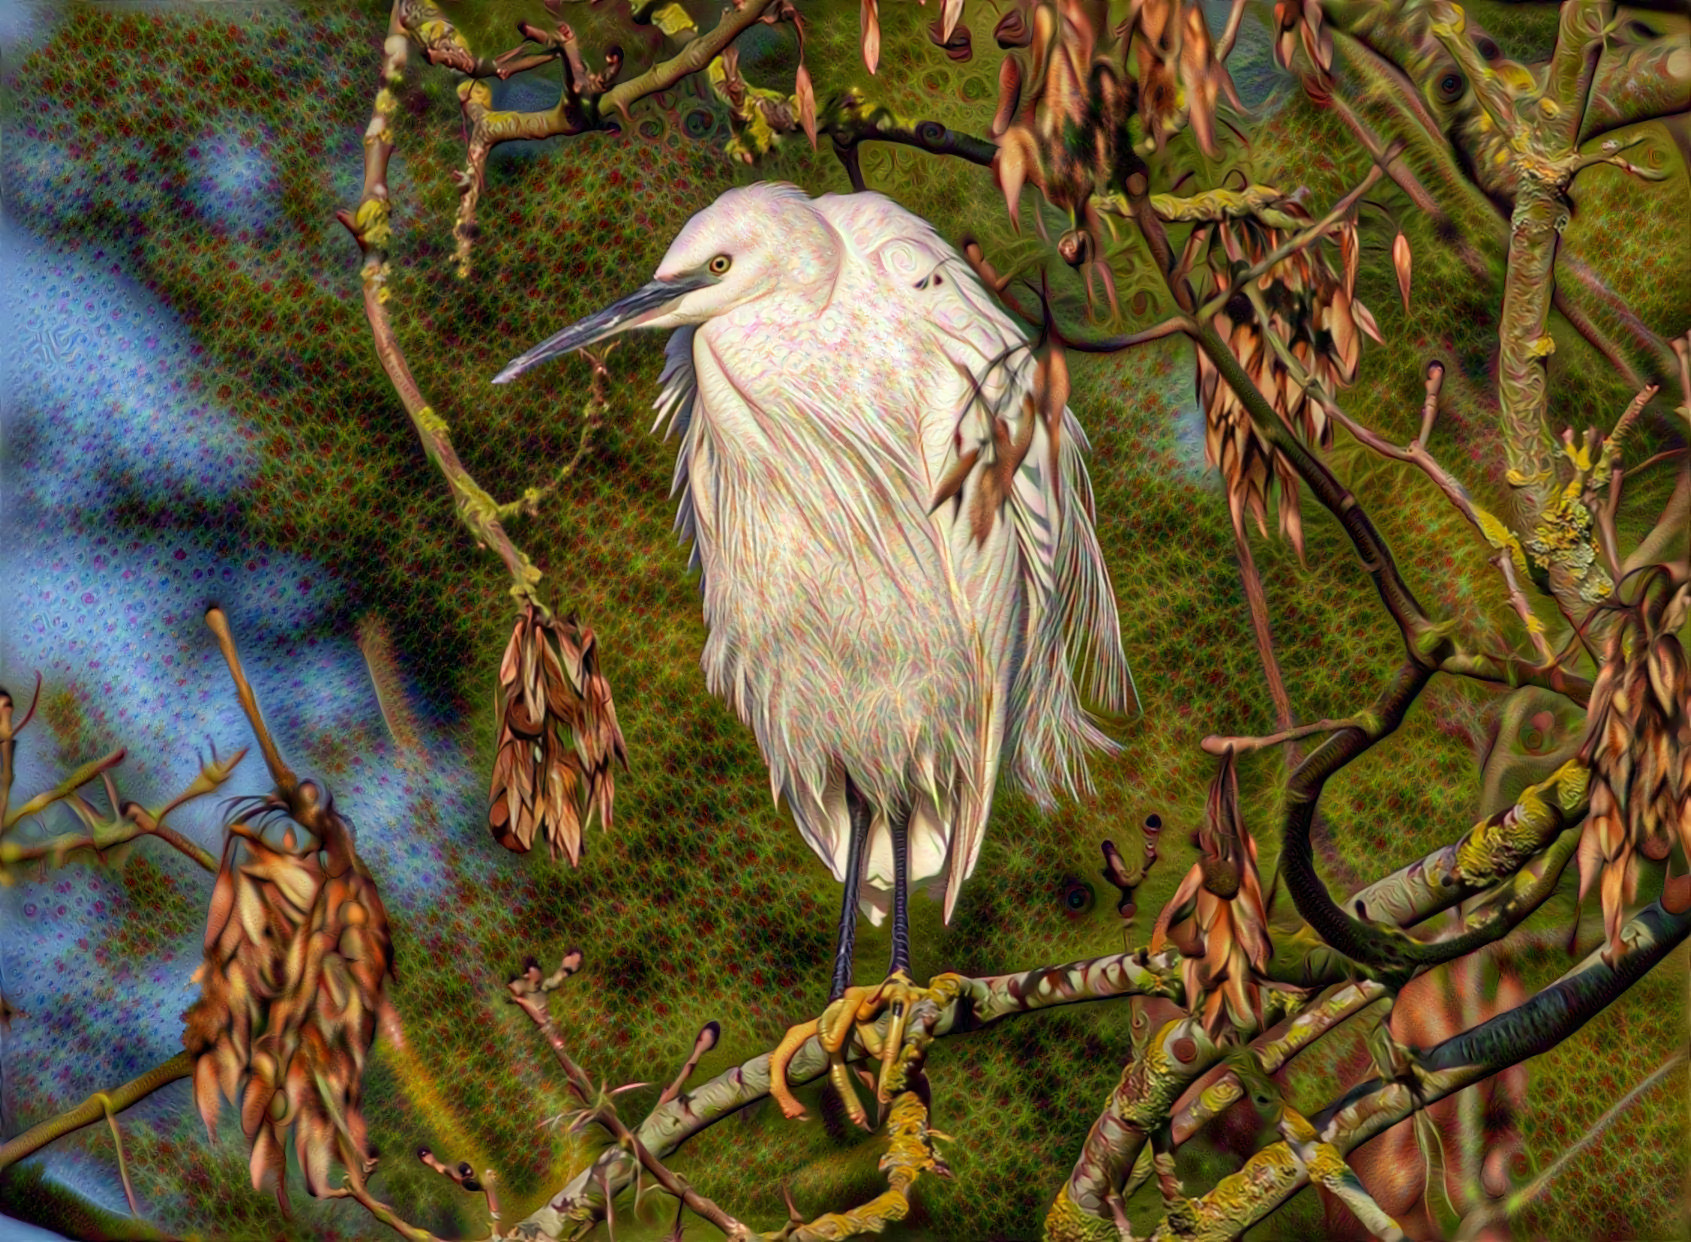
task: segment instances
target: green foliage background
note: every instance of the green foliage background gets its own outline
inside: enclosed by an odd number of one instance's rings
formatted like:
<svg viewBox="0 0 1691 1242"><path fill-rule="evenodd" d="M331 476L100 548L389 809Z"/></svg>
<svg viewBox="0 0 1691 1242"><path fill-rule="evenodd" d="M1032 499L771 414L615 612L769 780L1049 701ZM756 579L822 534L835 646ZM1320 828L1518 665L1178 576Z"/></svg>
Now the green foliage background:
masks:
<svg viewBox="0 0 1691 1242"><path fill-rule="evenodd" d="M381 1195L436 1232L479 1229L479 1204L408 1158L418 1145L498 1171L506 1221L520 1219L588 1156L540 1124L566 1104L540 1041L502 993L523 958L583 946L588 966L552 1006L577 1058L605 1081L668 1080L709 1018L725 1030L701 1077L753 1056L824 1004L838 888L774 805L751 734L703 690L698 597L670 528L672 449L648 435L662 340L632 339L612 355L611 412L578 472L514 536L546 572L553 601L595 628L632 757L611 833L592 837L581 869L503 853L478 820L445 823L419 805L415 822L458 852L492 857L496 883L461 887L453 906L394 926L407 1053L379 1043L366 1082ZM70 232L118 250L205 344L218 395L260 427L264 468L242 511L255 537L326 563L362 611L385 621L427 713L452 720L480 772L492 765L491 685L511 623L502 567L468 539L376 361L357 292L357 251L332 214L354 204L387 12L366 0L350 7L79 8L19 69L5 122L79 134L89 145L141 133L156 144L143 176L95 195ZM1145 717L1113 724L1125 754L1093 763L1097 796L1048 816L1001 790L982 858L949 928L925 899L914 903L916 972L998 973L1137 945L1187 865L1210 771L1199 738L1272 729L1217 480L1204 470L1188 347L1169 343L1117 358L1077 361L1073 405L1091 435L1100 529ZM850 189L834 156L791 142L754 173L723 159L726 119L694 82L637 109L635 132L499 149L491 162L470 280L452 275L453 171L463 160L455 76L412 54L389 185L396 208L391 310L408 360L472 474L502 501L546 480L574 449L587 372L573 359L498 389L486 381L510 356L644 280L683 221L730 185L758 177L793 180L813 193ZM1127 1044L1126 1006L1097 1006L1020 1020L936 1047L929 1073L955 1179L925 1185L908 1238L1030 1238L1119 1072ZM1368 349L1347 409L1400 444L1416 434L1424 360L1437 353L1453 364L1435 450L1488 505L1501 502L1501 463L1486 413L1499 284L1480 287L1407 205L1382 193L1366 224L1362 292L1391 345ZM1479 813L1490 694L1444 681L1423 699L1402 732L1329 787L1323 869L1335 887L1367 880L1456 837ZM1348 714L1394 663L1397 635L1336 527L1306 503L1308 570L1276 539L1255 542L1299 719ZM810 1213L875 1194L879 1151L811 1089L812 1123L789 1124L764 1105L690 1142L673 1164L742 1219L778 1226L783 1182ZM989 8L971 4L976 57L954 65L924 35L935 8L887 5L882 69L872 81L858 60L856 3L802 4L819 99L853 84L902 113L984 133L997 99ZM1684 950L1599 1020L1534 1065L1522 1132L1539 1167L1687 1036ZM1671 1237L1684 1183L1684 1077L1656 1093L1574 1165L1524 1226L1549 1239ZM165 1230L242 1238L383 1236L353 1205L297 1202L291 1225L248 1186L236 1125L212 1145L189 1111L128 1136L142 1199L169 1204ZM1686 171L1664 140L1674 179L1648 187L1605 168L1582 175L1567 243L1665 337L1691 323L1684 281L1649 276L1685 248ZM1469 623L1506 616L1486 550L1420 475L1381 466L1343 438L1331 457L1379 524L1420 596ZM257 133L281 180L291 237L275 250L208 236L171 187L201 122L228 117ZM1355 183L1367 165L1344 130L1280 79L1275 103L1224 159L1321 206ZM867 178L955 238L973 233L1002 267L1040 244L1012 234L987 172L905 151L866 150ZM1631 396L1581 340L1558 325L1551 371L1555 423L1609 426ZM210 882L173 856L136 852L122 865L136 901L197 923ZM0 1184L0 1209L89 1236L128 1228L21 1172ZM1163 818L1162 853L1126 925L1097 873L1105 837L1133 857L1146 814ZM1554 6L1480 2L1471 9L1514 54L1542 54L1554 32ZM1530 990L1564 970L1572 892L1553 900L1517 957ZM450 11L479 53L505 49L514 20L546 21L541 5L499 0ZM1246 813L1269 871L1277 845L1276 759L1245 764ZM795 63L790 32L759 27L743 49L742 68L757 85L786 87ZM1334 1097L1341 1049L1300 1062L1288 1080L1310 1108ZM1415 248L1415 301L1405 316L1385 254L1396 220ZM1251 1237L1314 1237L1322 1216L1308 1193ZM1239 1158L1194 1142L1182 1170L1201 1181ZM885 928L859 936L859 975L878 977L887 949ZM334 782L338 750L327 736L293 758ZM610 13L573 5L566 14L593 49ZM1053 277L1071 323L1084 313L1078 279L1059 266ZM1639 514L1666 498L1663 470L1629 488ZM658 1237L668 1220L621 1214L619 1238ZM82 756L74 713L58 726L65 751ZM1160 319L1157 307L1128 299L1134 327ZM1247 38L1240 51L1268 75L1263 40ZM1078 914L1065 899L1078 883L1096 897ZM74 1139L105 1155L103 1131Z"/></svg>

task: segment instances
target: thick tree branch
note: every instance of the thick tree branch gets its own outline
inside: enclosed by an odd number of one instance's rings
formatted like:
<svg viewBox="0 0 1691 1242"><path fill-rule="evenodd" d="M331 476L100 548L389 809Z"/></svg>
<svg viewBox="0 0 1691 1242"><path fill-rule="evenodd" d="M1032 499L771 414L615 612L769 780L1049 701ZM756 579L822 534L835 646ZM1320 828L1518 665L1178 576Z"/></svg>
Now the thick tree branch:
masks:
<svg viewBox="0 0 1691 1242"><path fill-rule="evenodd" d="M1048 1212L1045 1227L1047 1237L1077 1237L1094 1222L1108 1222L1120 1207L1123 1188L1142 1152L1167 1125L1176 1101L1223 1057L1224 1049L1211 1038L1199 1020L1188 1017L1164 1024L1129 1059L1105 1109L1090 1130L1073 1171Z"/></svg>
<svg viewBox="0 0 1691 1242"><path fill-rule="evenodd" d="M1691 934L1691 909L1673 913L1657 902L1636 914L1622 930L1623 948L1612 965L1604 961L1604 949L1597 950L1567 974L1522 1005L1414 1056L1410 1079L1364 1082L1312 1120L1321 1138L1345 1154L1421 1109L1563 1042L1615 1000ZM1153 1236L1153 1242L1228 1242L1281 1206L1308 1183L1308 1171L1284 1141L1255 1153L1240 1172L1223 1179L1208 1193L1186 1204L1188 1215L1177 1232L1166 1219Z"/></svg>
<svg viewBox="0 0 1691 1242"><path fill-rule="evenodd" d="M935 1038L977 1030L1006 1018L1051 1007L1133 995L1157 996L1177 1000L1182 994L1179 954L1171 951L1151 956L1142 950L1029 971L967 980L954 1001L934 1016L933 1031ZM769 1054L762 1054L653 1110L635 1132L641 1143L661 1160L696 1133L769 1094ZM600 1217L604 1201L600 1178L613 1196L632 1180L634 1161L627 1152L612 1148L525 1221L547 1236L568 1236L572 1230ZM802 1045L787 1067L786 1078L795 1087L827 1075L829 1059L814 1036ZM931 1006L924 1004L907 1017L911 1026L922 1022ZM868 1052L857 1042L852 1059L868 1059ZM890 1024L890 1016L882 1017L880 1027Z"/></svg>

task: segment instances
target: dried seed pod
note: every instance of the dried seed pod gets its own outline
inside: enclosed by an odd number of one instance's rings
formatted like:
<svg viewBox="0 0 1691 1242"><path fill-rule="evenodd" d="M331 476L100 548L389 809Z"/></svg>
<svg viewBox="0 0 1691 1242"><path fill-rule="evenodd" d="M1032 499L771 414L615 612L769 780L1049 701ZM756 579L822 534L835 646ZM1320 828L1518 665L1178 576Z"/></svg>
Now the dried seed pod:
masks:
<svg viewBox="0 0 1691 1242"><path fill-rule="evenodd" d="M1334 271L1320 242L1285 257L1256 280L1254 286L1269 314L1266 328L1310 377L1335 389L1353 382L1360 355L1360 331L1379 338L1372 315L1346 291L1347 279ZM1206 460L1221 469L1236 527L1247 513L1264 533L1270 489L1279 483L1278 527L1302 558L1303 542L1298 478L1289 461L1258 435L1243 404L1202 352L1198 356L1198 395L1206 415ZM1332 425L1318 396L1300 386L1279 352L1264 337L1265 327L1243 290L1227 301L1212 323L1280 418L1311 443L1323 447L1331 444ZM1256 266L1284 241L1281 232L1249 218L1218 224L1202 286L1205 300L1233 287L1237 270ZM1358 251L1353 221L1336 224L1328 239L1338 244L1343 265ZM1277 200L1275 210L1305 221L1309 215L1295 200Z"/></svg>
<svg viewBox="0 0 1691 1242"><path fill-rule="evenodd" d="M360 1105L362 1071L393 960L386 915L373 881L355 853L351 828L328 800L312 809L319 832L304 849L277 849L245 822L230 823L208 917L200 997L184 1014L184 1047L194 1059L194 1095L198 1110L213 1135L221 1096L239 1105L255 1190L269 1180L286 1209L284 1142L290 1129L309 1193L318 1197L330 1190L330 1166L337 1161L359 1179L372 1167ZM263 815L274 814L280 799L256 799L251 805Z"/></svg>
<svg viewBox="0 0 1691 1242"><path fill-rule="evenodd" d="M594 635L571 618L565 621L543 616L531 605L518 620L502 662L497 700L500 729L490 798L489 825L496 839L515 852L528 852L538 832L546 840L551 857L566 854L574 866L580 860L583 829L597 813L603 827L610 828L614 796L613 761L626 765L626 752L608 684L599 669Z"/></svg>
<svg viewBox="0 0 1691 1242"><path fill-rule="evenodd" d="M1155 953L1167 942L1176 945L1185 957L1182 965L1188 1006L1194 1014L1201 1013L1207 1031L1216 1038L1226 1022L1246 1038L1262 1027L1264 971L1271 952L1266 908L1260 886L1255 843L1239 814L1236 770L1231 749L1224 754L1209 791L1204 826L1195 837L1201 854L1157 919L1149 947Z"/></svg>
<svg viewBox="0 0 1691 1242"><path fill-rule="evenodd" d="M1637 882L1639 853L1655 862L1669 858L1676 838L1691 855L1691 725L1685 700L1689 678L1683 648L1669 627L1678 613L1677 599L1691 590L1688 586L1660 588L1661 578L1646 584L1633 604L1612 603L1604 607L1612 616L1604 646L1604 658L1589 701L1586 730L1578 757L1589 769L1589 807L1577 854L1582 899L1595 882L1599 890L1610 954L1618 948L1625 904L1632 900Z"/></svg>

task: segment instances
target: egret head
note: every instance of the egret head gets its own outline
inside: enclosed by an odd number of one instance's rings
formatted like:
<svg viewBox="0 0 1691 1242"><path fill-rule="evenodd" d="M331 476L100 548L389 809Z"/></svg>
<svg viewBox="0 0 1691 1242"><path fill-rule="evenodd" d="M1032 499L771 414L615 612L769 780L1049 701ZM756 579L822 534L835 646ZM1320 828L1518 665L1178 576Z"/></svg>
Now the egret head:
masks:
<svg viewBox="0 0 1691 1242"><path fill-rule="evenodd" d="M492 381L502 384L544 360L591 345L632 328L672 329L704 322L780 292L798 294L830 288L840 266L839 240L802 191L782 183L762 183L726 192L687 222L660 262L653 279L637 291L555 335L508 364Z"/></svg>

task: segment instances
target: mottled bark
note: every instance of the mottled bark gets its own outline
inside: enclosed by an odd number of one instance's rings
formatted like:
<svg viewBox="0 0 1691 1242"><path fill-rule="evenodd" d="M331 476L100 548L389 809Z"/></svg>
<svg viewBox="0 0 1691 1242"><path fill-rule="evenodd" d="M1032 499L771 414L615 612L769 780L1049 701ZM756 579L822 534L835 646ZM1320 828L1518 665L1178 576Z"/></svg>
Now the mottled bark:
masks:
<svg viewBox="0 0 1691 1242"><path fill-rule="evenodd" d="M1584 768L1571 762L1544 780L1524 790L1512 806L1477 823L1465 836L1357 892L1346 905L1359 916L1408 928L1496 886L1501 879L1515 874L1583 816L1587 795L1588 775Z"/></svg>
<svg viewBox="0 0 1691 1242"><path fill-rule="evenodd" d="M1179 953L1148 954L1138 951L1015 973L967 980L956 1000L935 1016L935 1037L969 1032L1012 1016L1051 1007L1132 995L1158 996L1177 1001L1182 994ZM694 1134L770 1094L769 1054L762 1054L655 1109L635 1131L641 1143L660 1158L670 1155ZM626 1151L610 1148L518 1227L533 1229L531 1236L566 1236L602 1215L605 1187L613 1196L631 1181L635 1161ZM787 1069L788 1083L797 1087L828 1074L828 1057L814 1036L797 1051ZM918 1025L927 1006L920 1005L907 1021ZM861 1044L853 1044L854 1059L869 1059ZM891 1019L883 1016L878 1028L884 1031Z"/></svg>
<svg viewBox="0 0 1691 1242"><path fill-rule="evenodd" d="M1134 1164L1157 1131L1168 1126L1174 1104L1195 1080L1215 1065L1224 1052L1195 1018L1184 1018L1162 1025L1128 1061L1103 1113L1093 1124L1074 1169L1047 1217L1061 1223L1075 1218L1076 1212L1103 1220L1111 1218L1110 1201L1119 1197Z"/></svg>
<svg viewBox="0 0 1691 1242"><path fill-rule="evenodd" d="M1691 934L1691 911L1674 915L1655 902L1629 921L1622 933L1624 948L1611 966L1600 949L1524 1004L1415 1056L1408 1078L1362 1083L1312 1120L1320 1137L1345 1154L1425 1107L1561 1043L1608 1006ZM1284 1204L1309 1182L1309 1171L1284 1141L1255 1153L1240 1172L1223 1179L1206 1194L1189 1202L1178 1232L1165 1220L1152 1237L1155 1242L1228 1242Z"/></svg>

